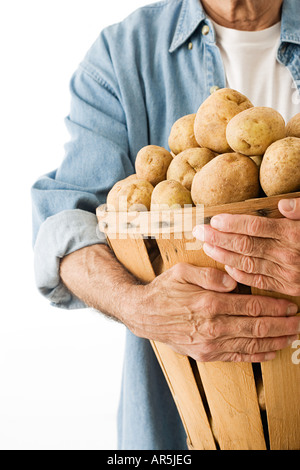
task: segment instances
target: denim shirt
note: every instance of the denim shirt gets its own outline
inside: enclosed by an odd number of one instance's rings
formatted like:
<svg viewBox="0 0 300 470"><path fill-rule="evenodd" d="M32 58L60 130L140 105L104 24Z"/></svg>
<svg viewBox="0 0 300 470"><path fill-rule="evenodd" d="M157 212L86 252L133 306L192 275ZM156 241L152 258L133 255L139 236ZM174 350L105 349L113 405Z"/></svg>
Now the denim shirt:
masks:
<svg viewBox="0 0 300 470"><path fill-rule="evenodd" d="M137 10L122 22L111 26L102 31L78 67L70 82L71 102L70 112L65 121L71 138L65 147L65 158L59 168L39 178L32 188L34 260L37 288L54 305L65 308L81 308L86 306L60 282L59 265L62 257L85 246L105 242L96 229L95 207L105 203L108 192L115 182L135 172L134 166L137 153L143 147L150 144L168 147L168 137L173 123L181 116L195 112L215 87L226 87L225 73L213 26L205 14L199 0L165 0ZM185 436L172 399L148 342L127 333L122 396L119 413L119 447L129 449L185 449ZM299 91L300 89L300 0L284 0L281 25L281 37L277 60L288 68ZM209 26L208 34L203 29L204 24Z"/></svg>

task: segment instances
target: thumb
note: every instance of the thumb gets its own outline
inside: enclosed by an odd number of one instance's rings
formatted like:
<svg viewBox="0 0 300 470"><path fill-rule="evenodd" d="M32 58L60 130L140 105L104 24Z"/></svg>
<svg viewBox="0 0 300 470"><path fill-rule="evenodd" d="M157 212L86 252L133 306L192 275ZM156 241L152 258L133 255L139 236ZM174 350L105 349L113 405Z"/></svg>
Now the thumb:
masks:
<svg viewBox="0 0 300 470"><path fill-rule="evenodd" d="M199 286L206 290L214 291L219 292L231 292L236 288L237 284L235 280L231 278L228 274L222 271L215 268L202 268L187 264L182 264L183 268L181 276L185 282Z"/></svg>
<svg viewBox="0 0 300 470"><path fill-rule="evenodd" d="M300 198L297 198L293 199L284 199L279 202L278 207L278 208L282 215L289 219L296 220L300 220Z"/></svg>

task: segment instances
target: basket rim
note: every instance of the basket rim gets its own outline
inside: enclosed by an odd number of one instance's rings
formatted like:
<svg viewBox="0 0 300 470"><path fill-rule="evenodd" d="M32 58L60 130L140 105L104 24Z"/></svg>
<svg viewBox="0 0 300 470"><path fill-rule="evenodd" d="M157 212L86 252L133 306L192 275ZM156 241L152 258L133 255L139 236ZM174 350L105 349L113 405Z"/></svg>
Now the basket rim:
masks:
<svg viewBox="0 0 300 470"><path fill-rule="evenodd" d="M119 233L147 237L178 233L182 232L183 230L191 232L195 225L209 224L212 217L218 214L226 213L237 214L246 214L267 217L282 217L278 210L278 204L280 200L300 197L300 191L285 194L267 197L267 196L248 200L215 206L204 207L203 205L189 206L183 208L167 209L141 212L137 211L122 212L107 210L107 204L100 205L96 210L99 230L108 236Z"/></svg>

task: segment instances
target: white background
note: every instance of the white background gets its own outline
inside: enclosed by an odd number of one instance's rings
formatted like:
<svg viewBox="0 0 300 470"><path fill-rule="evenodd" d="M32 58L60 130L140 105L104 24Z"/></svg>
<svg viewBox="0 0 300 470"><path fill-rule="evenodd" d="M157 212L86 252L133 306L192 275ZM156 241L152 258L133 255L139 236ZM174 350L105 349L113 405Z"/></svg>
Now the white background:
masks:
<svg viewBox="0 0 300 470"><path fill-rule="evenodd" d="M64 125L64 118L69 112L69 79L90 46L104 27L121 20L137 8L152 2L145 0L50 0L13 0L0 3L0 26L1 68L0 78L1 224L1 246L0 367L0 449L25 450L66 449L116 449L116 417L121 379L124 338L124 327L109 320L90 310L68 311L53 308L37 291L34 282L31 240L31 211L30 188L39 176L58 167L64 155L64 144L68 137Z"/></svg>

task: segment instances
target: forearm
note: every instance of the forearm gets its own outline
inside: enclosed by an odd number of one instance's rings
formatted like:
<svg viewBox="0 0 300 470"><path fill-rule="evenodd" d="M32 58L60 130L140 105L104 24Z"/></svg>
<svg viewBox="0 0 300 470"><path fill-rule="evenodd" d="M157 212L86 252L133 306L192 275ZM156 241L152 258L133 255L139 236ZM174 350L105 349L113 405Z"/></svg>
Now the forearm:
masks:
<svg viewBox="0 0 300 470"><path fill-rule="evenodd" d="M106 245L97 244L76 251L64 257L61 262L60 267L60 275L63 282L68 289L88 306L96 309L109 316L126 324L130 323L129 317L134 314L134 310L137 299L138 287L141 283L120 264L111 251Z"/></svg>

